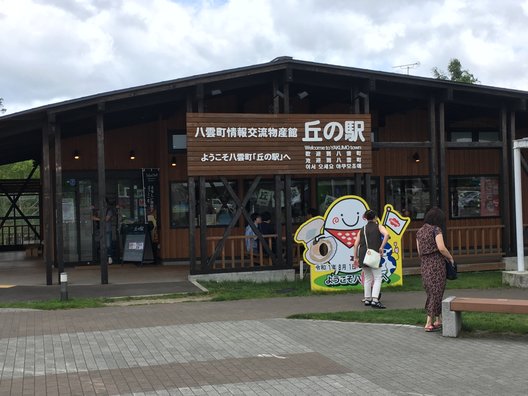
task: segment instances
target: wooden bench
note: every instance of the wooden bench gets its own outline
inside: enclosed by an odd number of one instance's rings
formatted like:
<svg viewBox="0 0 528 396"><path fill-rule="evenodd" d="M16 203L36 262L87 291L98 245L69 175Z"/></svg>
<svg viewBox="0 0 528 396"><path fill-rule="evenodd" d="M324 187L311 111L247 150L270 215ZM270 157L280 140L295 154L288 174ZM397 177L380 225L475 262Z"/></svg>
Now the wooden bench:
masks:
<svg viewBox="0 0 528 396"><path fill-rule="evenodd" d="M452 296L442 300L442 312L443 326L442 328L443 336L452 337L457 337L461 330L462 325L461 312L478 312L499 313L528 314L528 300L508 299L476 298L465 298Z"/></svg>

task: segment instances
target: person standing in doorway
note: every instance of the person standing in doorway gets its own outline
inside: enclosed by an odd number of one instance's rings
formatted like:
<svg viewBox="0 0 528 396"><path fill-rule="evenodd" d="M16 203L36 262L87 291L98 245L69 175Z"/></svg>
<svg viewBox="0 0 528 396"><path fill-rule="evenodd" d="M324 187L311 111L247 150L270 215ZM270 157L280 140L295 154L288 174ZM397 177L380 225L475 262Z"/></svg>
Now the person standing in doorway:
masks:
<svg viewBox="0 0 528 396"><path fill-rule="evenodd" d="M116 215L115 204L109 197L105 198L106 205L105 220L105 236L107 256L108 260L108 264L113 264L113 235L112 231L113 225L113 221ZM101 219L98 214L93 215L93 220L100 224Z"/></svg>

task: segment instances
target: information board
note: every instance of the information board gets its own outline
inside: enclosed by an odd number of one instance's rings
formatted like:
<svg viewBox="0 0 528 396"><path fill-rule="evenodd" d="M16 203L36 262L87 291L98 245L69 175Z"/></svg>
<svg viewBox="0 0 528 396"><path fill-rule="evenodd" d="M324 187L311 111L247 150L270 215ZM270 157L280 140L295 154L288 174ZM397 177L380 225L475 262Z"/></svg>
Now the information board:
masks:
<svg viewBox="0 0 528 396"><path fill-rule="evenodd" d="M133 224L124 226L125 237L125 241L123 249L123 262L137 262L142 263L155 261L149 225L147 224Z"/></svg>

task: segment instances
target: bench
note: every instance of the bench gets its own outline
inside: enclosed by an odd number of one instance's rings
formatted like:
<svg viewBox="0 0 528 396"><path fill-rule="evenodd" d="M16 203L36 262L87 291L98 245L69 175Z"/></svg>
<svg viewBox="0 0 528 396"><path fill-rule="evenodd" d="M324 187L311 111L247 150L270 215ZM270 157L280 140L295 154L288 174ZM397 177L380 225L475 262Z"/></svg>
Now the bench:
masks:
<svg viewBox="0 0 528 396"><path fill-rule="evenodd" d="M443 320L442 335L448 337L457 337L461 330L462 325L461 312L476 312L499 313L524 314L528 314L528 300L508 299L478 298L464 298L452 296L442 300L442 318Z"/></svg>

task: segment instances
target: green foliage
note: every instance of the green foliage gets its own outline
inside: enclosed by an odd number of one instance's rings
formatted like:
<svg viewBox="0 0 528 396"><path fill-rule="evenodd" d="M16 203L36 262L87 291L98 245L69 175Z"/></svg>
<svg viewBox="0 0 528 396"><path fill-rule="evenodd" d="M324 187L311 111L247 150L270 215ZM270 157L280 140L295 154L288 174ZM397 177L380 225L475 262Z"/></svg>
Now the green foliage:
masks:
<svg viewBox="0 0 528 396"><path fill-rule="evenodd" d="M26 179L30 173L33 167L34 161L30 160L14 163L0 166L0 180L11 179ZM40 168L38 168L33 175L33 179L40 179Z"/></svg>
<svg viewBox="0 0 528 396"><path fill-rule="evenodd" d="M4 99L2 98L0 98L0 115L4 113L5 113L6 109L4 106Z"/></svg>
<svg viewBox="0 0 528 396"><path fill-rule="evenodd" d="M468 70L462 69L461 63L456 57L450 60L448 65L448 69L449 77L447 74L436 67L432 68L433 75L436 79L447 80L464 83L471 84L479 83L480 81L472 74Z"/></svg>

